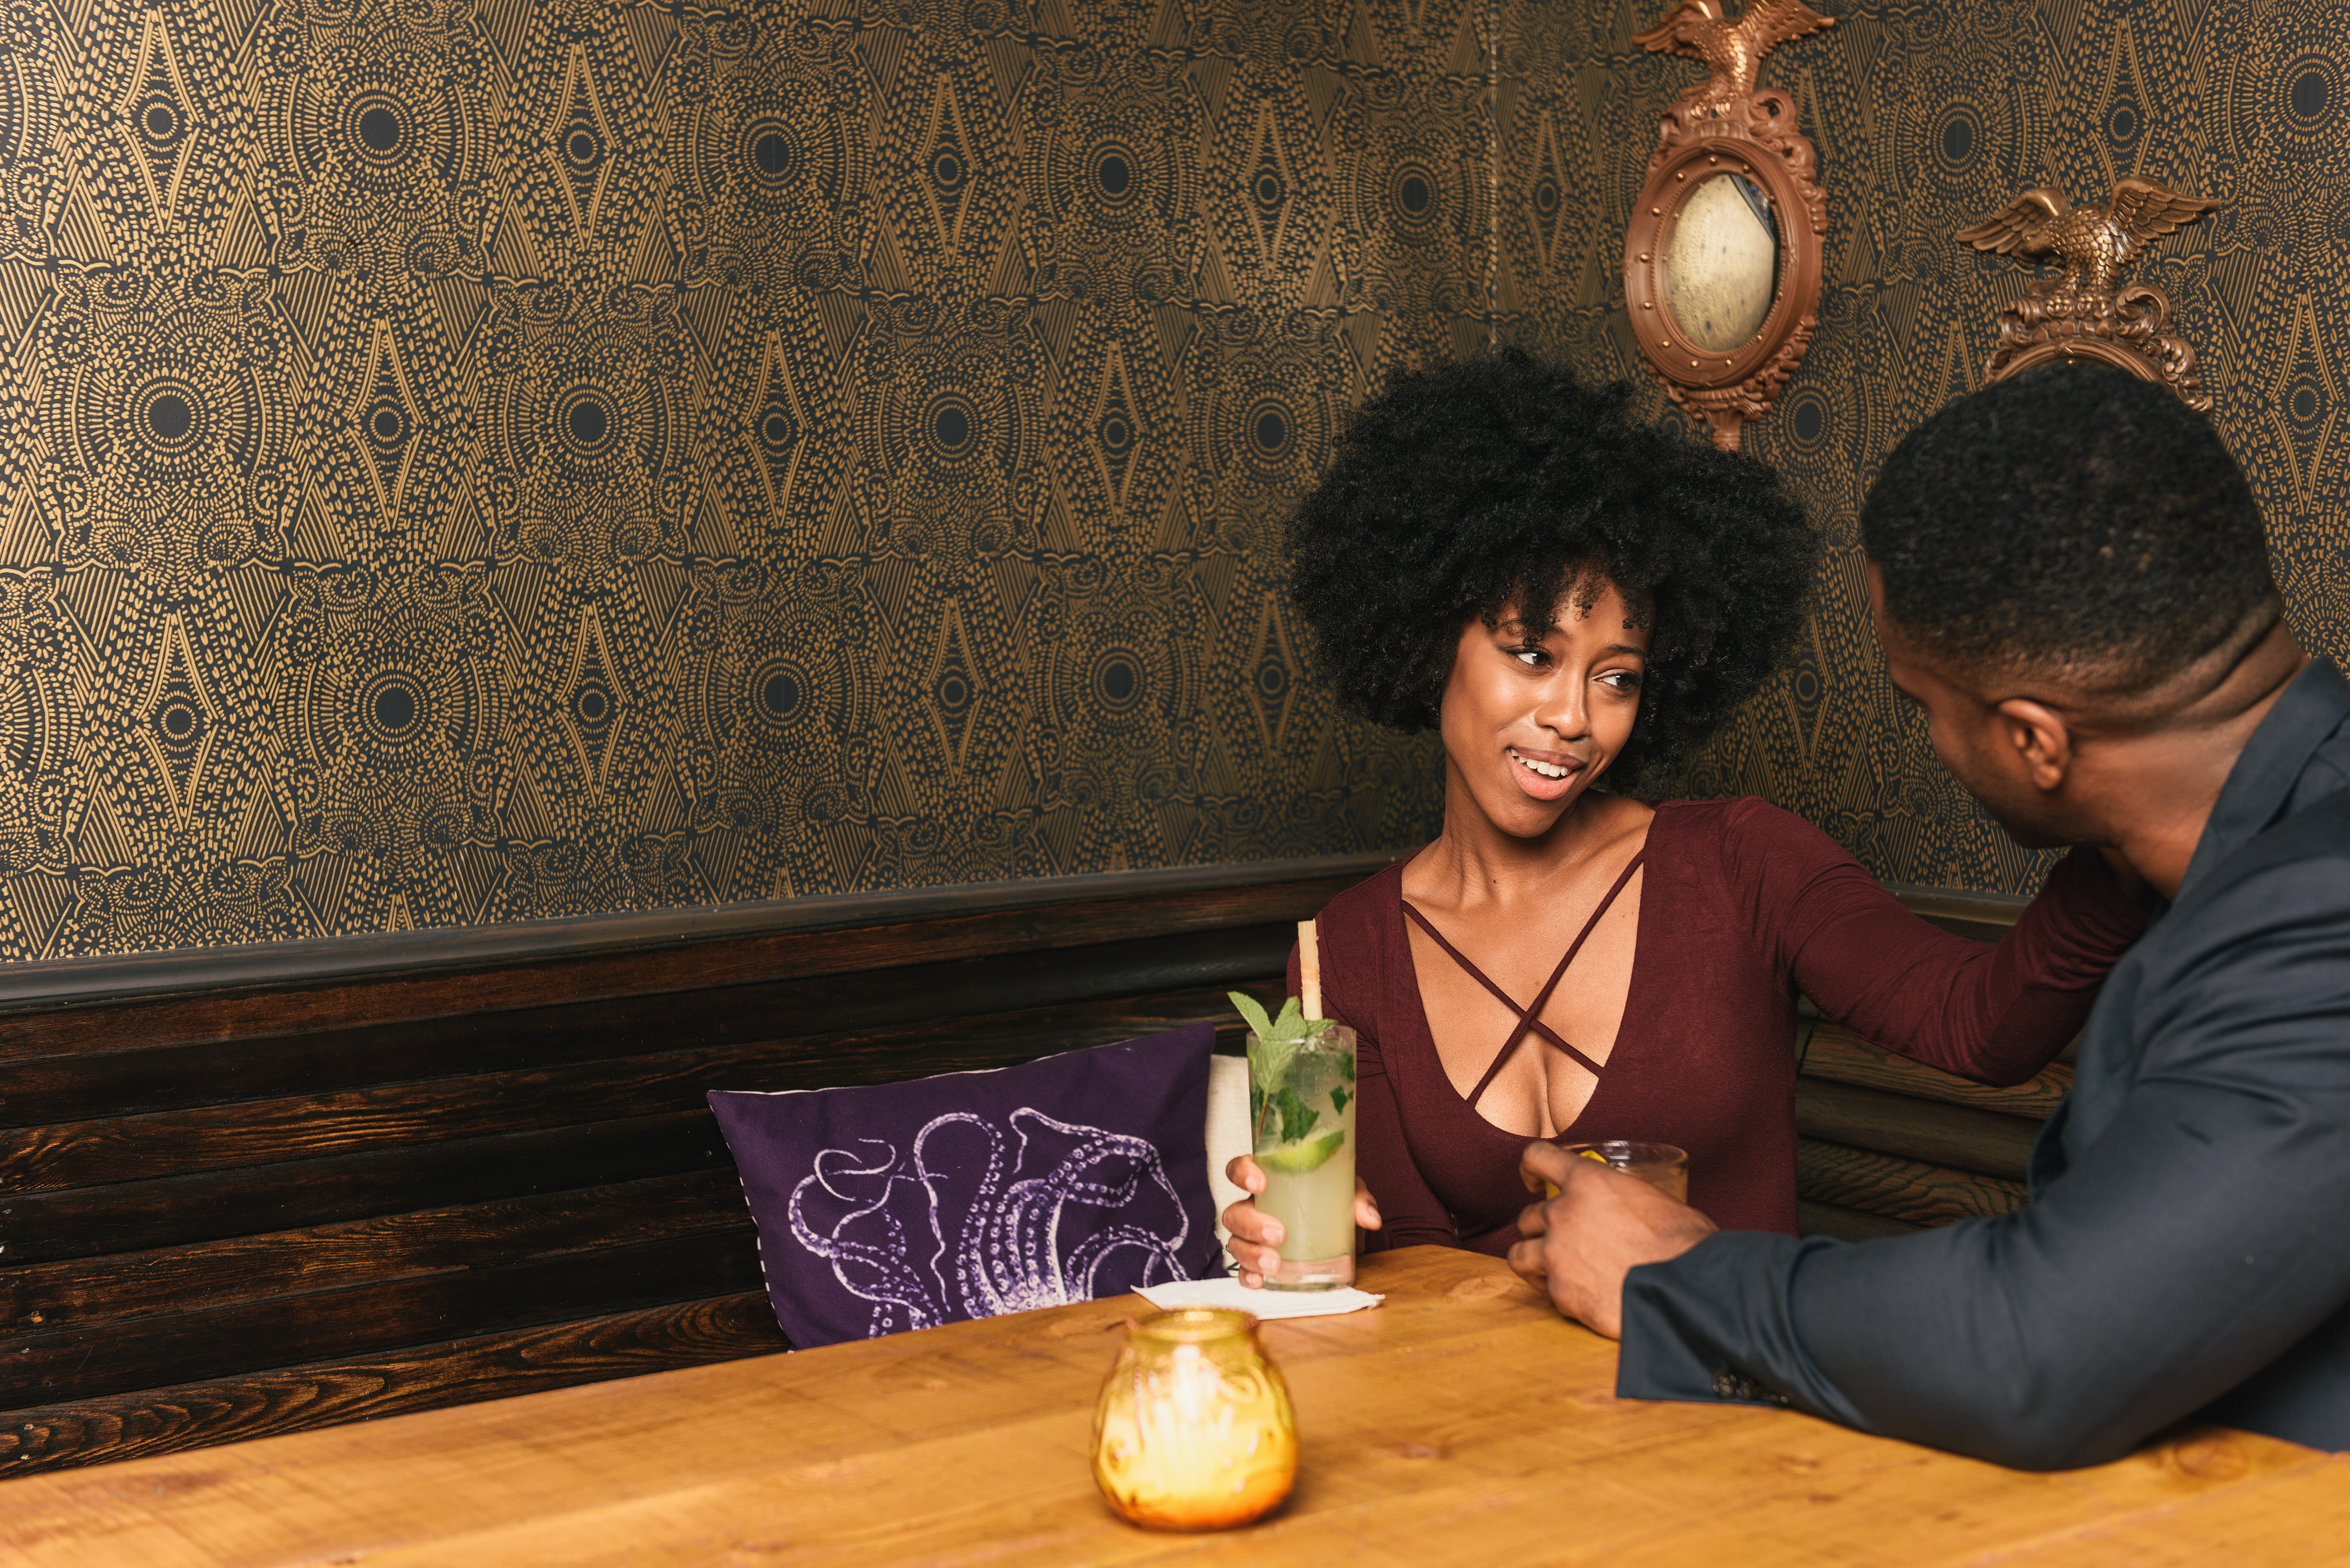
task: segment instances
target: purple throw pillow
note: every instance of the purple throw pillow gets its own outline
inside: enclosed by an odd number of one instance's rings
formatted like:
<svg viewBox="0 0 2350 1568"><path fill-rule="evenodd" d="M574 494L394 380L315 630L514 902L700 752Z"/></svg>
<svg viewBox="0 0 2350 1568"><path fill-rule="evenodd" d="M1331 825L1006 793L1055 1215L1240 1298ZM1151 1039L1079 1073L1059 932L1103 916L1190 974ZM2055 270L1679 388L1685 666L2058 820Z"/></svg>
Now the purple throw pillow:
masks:
<svg viewBox="0 0 2350 1568"><path fill-rule="evenodd" d="M755 1224L770 1301L789 1340L800 1348L1121 1293L1138 1285L1211 1276L1220 1259L1203 1141L1212 1027L1204 1023L996 1070L958 1073L903 1083L780 1093L712 1091L707 1096L737 1164Z"/></svg>

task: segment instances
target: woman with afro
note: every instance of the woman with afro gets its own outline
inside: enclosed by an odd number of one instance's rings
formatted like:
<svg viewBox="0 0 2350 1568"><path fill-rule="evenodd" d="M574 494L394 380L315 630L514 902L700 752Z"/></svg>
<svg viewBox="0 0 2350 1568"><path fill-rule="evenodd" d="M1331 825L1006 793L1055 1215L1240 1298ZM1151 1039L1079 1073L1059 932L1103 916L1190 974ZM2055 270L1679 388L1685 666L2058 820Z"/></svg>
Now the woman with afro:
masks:
<svg viewBox="0 0 2350 1568"><path fill-rule="evenodd" d="M1860 1035L1946 1070L1994 1085L2028 1080L2074 1034L2106 970L2142 929L2145 917L2098 856L2075 851L1996 949L1943 932L1910 914L1825 834L1761 800L1650 800L1627 790L1702 743L1768 676L1796 635L1817 549L1803 514L1762 465L1626 416L1627 387L1589 388L1565 369L1512 352L1405 376L1357 411L1331 468L1287 531L1291 589L1319 672L1350 711L1385 725L1440 732L1445 758L1443 831L1433 843L1334 900L1317 919L1326 1013L1358 1031L1358 1218L1375 1248L1432 1242L1506 1253L1527 1199L1518 1169L1528 1139L1662 1141L1690 1154L1690 1202L1722 1227L1794 1232L1797 1219L1793 1008L1798 992ZM1246 1199L1226 1211L1244 1283L1272 1265L1278 1224ZM1244 1156L1228 1173L1247 1192L1262 1191L1263 1173Z"/></svg>

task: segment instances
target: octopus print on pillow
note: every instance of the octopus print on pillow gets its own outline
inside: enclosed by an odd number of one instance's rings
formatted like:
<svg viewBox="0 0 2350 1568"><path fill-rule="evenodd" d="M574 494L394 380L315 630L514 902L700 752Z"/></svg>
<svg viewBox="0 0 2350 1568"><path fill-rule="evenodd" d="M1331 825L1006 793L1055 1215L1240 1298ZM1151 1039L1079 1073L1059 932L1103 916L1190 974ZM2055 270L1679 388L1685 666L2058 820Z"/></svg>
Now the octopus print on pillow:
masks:
<svg viewBox="0 0 2350 1568"><path fill-rule="evenodd" d="M758 1232L763 1272L778 1322L797 1348L1128 1293L1136 1286L1210 1276L1220 1255L1206 1169L1204 1127L1212 1028L1205 1023L995 1070L951 1074L904 1083L781 1093L713 1091L707 1096L736 1161Z"/></svg>

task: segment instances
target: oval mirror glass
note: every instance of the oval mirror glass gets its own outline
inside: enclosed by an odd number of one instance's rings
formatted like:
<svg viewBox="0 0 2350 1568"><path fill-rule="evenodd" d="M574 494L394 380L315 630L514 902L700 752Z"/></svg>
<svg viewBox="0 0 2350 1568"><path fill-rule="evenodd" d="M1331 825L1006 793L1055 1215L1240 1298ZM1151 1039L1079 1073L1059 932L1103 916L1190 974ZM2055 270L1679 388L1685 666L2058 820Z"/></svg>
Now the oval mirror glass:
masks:
<svg viewBox="0 0 2350 1568"><path fill-rule="evenodd" d="M1661 282L1667 307L1684 337L1700 350L1727 354L1752 341L1765 321L1776 293L1780 245L1769 202L1760 187L1737 174L1719 173L1701 181L1676 210Z"/></svg>

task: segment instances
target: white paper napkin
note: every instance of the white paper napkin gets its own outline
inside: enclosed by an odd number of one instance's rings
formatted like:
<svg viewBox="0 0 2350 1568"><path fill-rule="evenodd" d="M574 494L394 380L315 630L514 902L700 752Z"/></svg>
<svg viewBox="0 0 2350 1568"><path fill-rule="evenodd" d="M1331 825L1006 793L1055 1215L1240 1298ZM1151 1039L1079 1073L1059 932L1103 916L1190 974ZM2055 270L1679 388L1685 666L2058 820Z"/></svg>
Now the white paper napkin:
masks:
<svg viewBox="0 0 2350 1568"><path fill-rule="evenodd" d="M1136 1290L1160 1311L1191 1307L1228 1308L1248 1312L1263 1320L1343 1314L1378 1305L1385 1296L1347 1287L1312 1292L1269 1291L1245 1288L1234 1278L1223 1277L1206 1280L1171 1282Z"/></svg>

